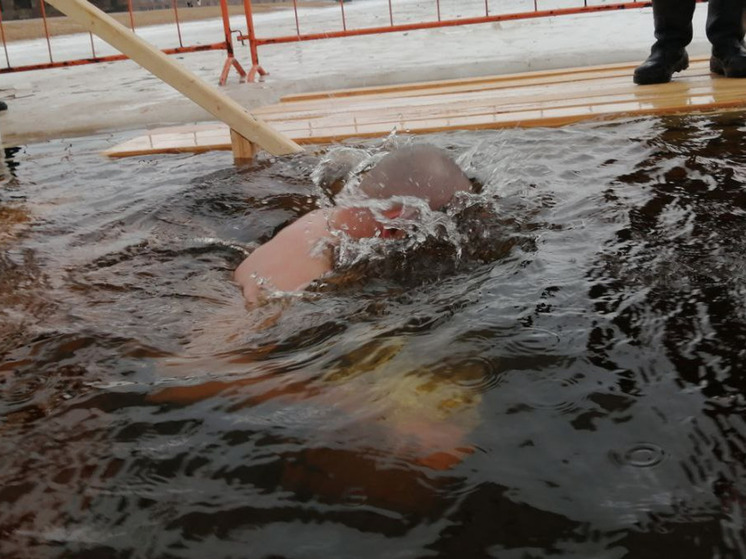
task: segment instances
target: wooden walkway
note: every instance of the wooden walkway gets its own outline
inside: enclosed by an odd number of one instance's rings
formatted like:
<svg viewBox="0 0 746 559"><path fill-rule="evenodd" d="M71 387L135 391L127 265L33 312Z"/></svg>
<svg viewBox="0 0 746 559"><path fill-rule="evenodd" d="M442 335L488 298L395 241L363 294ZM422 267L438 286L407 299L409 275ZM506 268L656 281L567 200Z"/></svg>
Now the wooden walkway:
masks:
<svg viewBox="0 0 746 559"><path fill-rule="evenodd" d="M253 110L252 114L300 144L321 144L352 138L382 137L394 130L405 133L426 133L458 129L483 129L508 127L557 126L590 119L609 119L640 115L737 110L746 108L746 79L727 79L710 74L707 59L693 59L689 69L679 74L669 84L637 86L631 80L635 64L611 65L562 70L303 94L285 97L279 103ZM105 155L120 157L159 153L198 152L231 149L229 129L223 124L205 124L158 129L108 150Z"/></svg>

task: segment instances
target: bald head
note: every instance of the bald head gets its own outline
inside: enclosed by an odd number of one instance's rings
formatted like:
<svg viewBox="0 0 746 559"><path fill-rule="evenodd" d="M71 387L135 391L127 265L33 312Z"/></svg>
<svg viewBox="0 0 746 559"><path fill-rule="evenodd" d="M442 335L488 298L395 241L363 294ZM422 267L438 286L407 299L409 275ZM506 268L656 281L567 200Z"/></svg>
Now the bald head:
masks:
<svg viewBox="0 0 746 559"><path fill-rule="evenodd" d="M364 177L360 183L359 188L366 195L371 198L385 199L394 196L412 196L427 200L431 209L436 210L445 206L457 191L471 191L471 184L457 164L442 150L430 145L422 144L399 149L384 156Z"/></svg>

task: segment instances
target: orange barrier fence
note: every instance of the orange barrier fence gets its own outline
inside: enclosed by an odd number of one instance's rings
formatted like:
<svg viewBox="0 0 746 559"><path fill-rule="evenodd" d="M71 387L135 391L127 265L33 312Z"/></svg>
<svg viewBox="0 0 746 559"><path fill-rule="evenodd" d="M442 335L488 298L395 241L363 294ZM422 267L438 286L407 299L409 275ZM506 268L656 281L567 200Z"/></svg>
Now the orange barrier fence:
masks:
<svg viewBox="0 0 746 559"><path fill-rule="evenodd" d="M74 50L71 56L64 56L64 47L55 48L55 44L63 41L62 37L52 37L50 30L50 21L44 1L39 0L38 11L40 15L39 23L42 27L41 34L46 44L46 49L40 48L38 39L32 44L24 40L23 49L16 49L15 53L11 52L15 44L8 40L2 13L2 6L0 6L0 34L4 55L4 66L0 66L0 74L115 61L128 59L123 54L98 55L93 35L89 33L90 47L84 54L79 47ZM235 57L233 43L233 33L238 33L230 28L229 14L227 0L220 0L220 8L222 20L222 40L207 44L185 44L182 34L182 23L179 11L178 0L171 0L171 7L173 11L172 31L169 40L179 45L161 49L167 54L176 54L218 50L226 50L226 58L219 79L221 86L226 83L230 71L233 67L242 79L248 75ZM136 33L135 21L132 0L127 0L128 8L128 27ZM45 51L43 60L33 60L34 53L41 58L41 51Z"/></svg>
<svg viewBox="0 0 746 559"><path fill-rule="evenodd" d="M272 35L261 35L256 32L252 0L243 0L247 33L231 30L227 0L220 0L222 23L222 40L207 44L184 44L178 2L183 0L163 0L169 2L173 11L172 37L179 45L161 49L168 54L174 54L216 50L226 50L226 58L220 76L220 84L224 85L232 67L241 77L253 82L257 74L263 75L267 73L259 62L258 47L266 45L417 30L594 12L644 8L652 6L652 1L616 2L612 0L471 0L419 0L415 2L404 0L380 0L375 3L365 3L365 11L383 7L385 15L379 14L360 25L350 25L352 19L344 7L351 0L330 0L329 5L334 10L338 5L338 17L329 17L328 12L324 17L309 21L311 12L330 8L319 8L315 1L313 10L303 12L303 0L287 0L283 16L289 18L285 25L277 25L278 19L272 19ZM63 38L51 37L45 5L42 0L32 0L39 3L40 23L46 48L35 45L35 52L44 51L44 60L30 62L24 45L21 53L7 38L0 4L0 39L3 48L4 66L0 59L0 74L127 59L123 54L97 54L94 39L90 34L90 46L87 53L64 58L59 55L54 45ZM239 41L248 41L251 59L251 68L247 74L235 57L233 42L234 33ZM480 14L455 17L447 15L457 4L459 11L466 11L467 3L470 8L478 7ZM135 32L135 18L131 0L127 0L128 26ZM430 19L423 21L420 8L429 1L432 7ZM414 20L410 8L416 4L419 10ZM139 29L144 34L147 27ZM525 9L527 3L532 9ZM385 24L379 24L383 17Z"/></svg>
<svg viewBox="0 0 746 559"><path fill-rule="evenodd" d="M428 21L410 21L405 23L397 22L397 7L407 4L397 0L387 0L388 24L353 27L348 26L348 17L345 11L345 3L352 0L337 0L339 7L338 25L336 29L301 30L301 21L298 8L298 0L292 0L294 16L294 31L289 34L272 36L260 36L256 33L251 0L243 0L247 22L247 34L237 36L240 41L248 40L250 47L252 66L248 74L248 81L253 81L256 74L263 75L268 74L259 63L258 47L264 45L376 34L485 23L605 11L652 7L652 1L620 2L577 0L576 5L568 7L551 7L560 4L573 4L566 1L558 3L551 0L529 0L533 5L533 9L520 11L506 11L506 2L499 0L483 0L483 14L470 17L444 18L441 4L445 4L445 0L432 0L432 19ZM463 8L465 3L461 2L458 7ZM708 0L695 0L702 3ZM481 5L481 1L473 3Z"/></svg>

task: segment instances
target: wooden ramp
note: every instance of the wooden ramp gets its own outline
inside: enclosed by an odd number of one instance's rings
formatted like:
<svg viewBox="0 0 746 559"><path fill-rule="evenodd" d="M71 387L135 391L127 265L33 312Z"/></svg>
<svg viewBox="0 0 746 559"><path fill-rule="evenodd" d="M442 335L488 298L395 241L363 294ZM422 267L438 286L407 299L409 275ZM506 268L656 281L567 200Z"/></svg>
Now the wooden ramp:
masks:
<svg viewBox="0 0 746 559"><path fill-rule="evenodd" d="M279 103L254 110L253 114L299 144L322 144L351 138L382 137L394 130L405 133L425 133L459 129L483 129L522 126L557 126L590 119L608 119L641 115L746 109L746 79L728 79L710 74L707 59L693 59L689 69L675 76L670 84L637 86L631 81L635 64L612 65L488 77L303 94L285 97ZM105 155L120 157L159 153L200 152L232 149L228 127L219 123L158 129L108 150Z"/></svg>

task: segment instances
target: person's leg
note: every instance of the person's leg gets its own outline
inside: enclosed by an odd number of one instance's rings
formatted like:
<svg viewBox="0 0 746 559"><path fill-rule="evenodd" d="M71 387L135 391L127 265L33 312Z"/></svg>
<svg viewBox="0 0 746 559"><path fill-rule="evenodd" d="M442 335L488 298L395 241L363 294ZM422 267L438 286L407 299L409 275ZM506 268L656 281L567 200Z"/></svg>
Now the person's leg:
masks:
<svg viewBox="0 0 746 559"><path fill-rule="evenodd" d="M712 56L710 62L710 71L730 77L746 77L746 49L743 42L745 33L744 24L744 0L709 0L707 24L706 29L708 38L712 44Z"/></svg>
<svg viewBox="0 0 746 559"><path fill-rule="evenodd" d="M666 83L670 80L673 74L687 68L689 61L685 48L691 41L693 33L692 24L692 19L695 7L695 0L653 0L653 11L656 41L652 46L650 56L639 66L635 69L633 78L635 83L642 84Z"/></svg>

